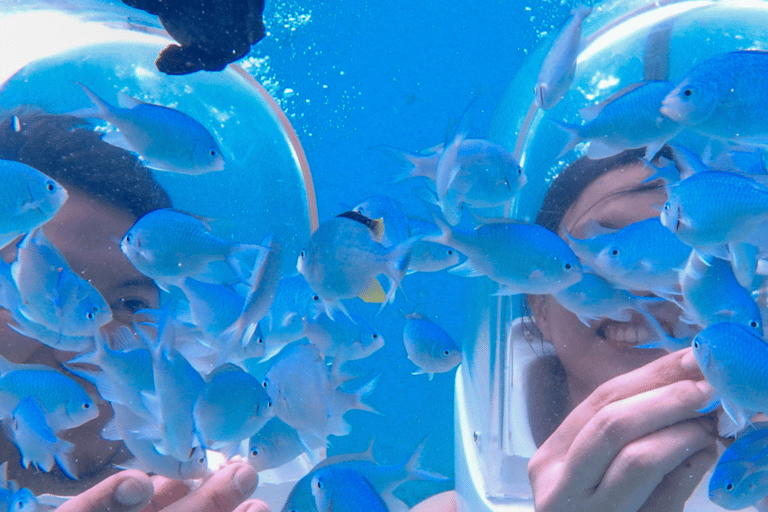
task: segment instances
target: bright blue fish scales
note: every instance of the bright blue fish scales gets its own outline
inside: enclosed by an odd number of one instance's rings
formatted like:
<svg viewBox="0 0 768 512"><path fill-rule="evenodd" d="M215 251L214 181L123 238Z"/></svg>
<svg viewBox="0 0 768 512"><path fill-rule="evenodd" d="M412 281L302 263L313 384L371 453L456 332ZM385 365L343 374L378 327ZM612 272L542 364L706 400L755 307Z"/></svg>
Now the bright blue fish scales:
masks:
<svg viewBox="0 0 768 512"><path fill-rule="evenodd" d="M395 292L406 272L410 256L411 242L407 241L391 248L386 248L379 242L383 233L383 223L366 217L358 212L346 212L323 223L312 235L306 248L302 250L297 263L297 269L306 279L310 286L320 297L328 315L332 316L335 309L344 309L341 300L366 295L377 275L383 274L389 278L391 284L386 296L386 300L393 301Z"/></svg>
<svg viewBox="0 0 768 512"><path fill-rule="evenodd" d="M728 322L721 322L708 327L699 333L693 340L692 345L694 354L704 376L719 395L720 402L728 416L735 425L728 425L721 417L720 430L722 435L732 435L750 423L750 418L758 413L768 411L768 345L758 331L745 325Z"/></svg>
<svg viewBox="0 0 768 512"><path fill-rule="evenodd" d="M194 216L169 209L159 209L148 213L138 220L122 239L120 246L122 251L140 272L161 284L167 283L174 284L189 276L208 282L229 282L246 281L248 272L244 268L239 257L254 254L262 254L265 250L259 246L228 242L214 235L207 224ZM226 264L228 271L216 276L211 276L211 265L217 262Z"/></svg>
<svg viewBox="0 0 768 512"><path fill-rule="evenodd" d="M434 219L441 231L440 235L425 235L424 240L437 242L454 248L467 256L467 261L451 269L450 273L472 277L485 275L501 285L500 294L528 293L547 294L559 291L575 283L581 278L582 268L577 257L565 241L556 234L541 226L519 222L509 219L490 219L476 226L467 210L463 210L460 224L455 227L450 226L442 219L435 215Z"/></svg>
<svg viewBox="0 0 768 512"><path fill-rule="evenodd" d="M389 512L388 508L371 484L362 474L352 469L335 467L327 467L318 471L312 478L311 485L313 494L318 512L356 512L360 511L373 512Z"/></svg>
<svg viewBox="0 0 768 512"><path fill-rule="evenodd" d="M138 153L146 166L159 170L195 175L224 170L224 161L221 151L213 137L204 126L191 117L174 109L142 102L123 94L119 98L122 107L116 107L107 103L85 86L78 83L96 108L86 109L70 113L77 116L99 118L106 120L117 128L121 137L109 136L106 141Z"/></svg>
<svg viewBox="0 0 768 512"><path fill-rule="evenodd" d="M768 52L756 51L740 51L719 55L702 62L691 69L688 74L664 99L660 112L665 116L706 136L746 144L762 146L768 145L768 103L765 85L768 78Z"/></svg>
<svg viewBox="0 0 768 512"><path fill-rule="evenodd" d="M461 349L446 331L430 320L417 313L406 315L406 320L403 329L403 340L408 358L419 367L413 374L427 374L431 381L435 373L442 373L450 371L460 363L462 359Z"/></svg>
<svg viewBox="0 0 768 512"><path fill-rule="evenodd" d="M4 160L0 160L0 213L0 248L4 247L19 235L27 233L40 226L53 217L68 198L66 190L58 183L44 174L29 166L18 162Z"/></svg>
<svg viewBox="0 0 768 512"><path fill-rule="evenodd" d="M682 242L690 246L707 251L713 251L728 243L744 240L762 222L768 218L768 189L750 177L734 173L715 171L698 172L670 187L668 199L664 205L660 217L661 223L678 236Z"/></svg>
<svg viewBox="0 0 768 512"><path fill-rule="evenodd" d="M768 422L758 422L743 432L722 454L713 472L709 482L709 498L720 507L730 510L740 510L751 506L768 495Z"/></svg>

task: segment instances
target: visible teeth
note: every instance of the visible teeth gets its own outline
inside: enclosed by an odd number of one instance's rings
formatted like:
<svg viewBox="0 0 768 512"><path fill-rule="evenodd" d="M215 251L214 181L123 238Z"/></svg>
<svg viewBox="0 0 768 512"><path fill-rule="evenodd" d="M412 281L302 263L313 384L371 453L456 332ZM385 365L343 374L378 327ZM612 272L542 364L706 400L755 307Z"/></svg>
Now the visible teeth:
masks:
<svg viewBox="0 0 768 512"><path fill-rule="evenodd" d="M652 338L652 334L644 327L634 327L630 326L626 327L617 325L609 325L604 330L605 339L611 339L620 342L630 344L636 344L640 342L646 342Z"/></svg>

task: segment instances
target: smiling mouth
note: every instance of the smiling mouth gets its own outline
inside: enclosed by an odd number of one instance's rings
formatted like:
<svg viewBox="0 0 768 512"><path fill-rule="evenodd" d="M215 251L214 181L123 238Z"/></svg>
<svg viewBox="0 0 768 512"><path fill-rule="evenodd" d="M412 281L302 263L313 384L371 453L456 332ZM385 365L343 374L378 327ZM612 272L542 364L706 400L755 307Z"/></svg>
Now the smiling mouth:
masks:
<svg viewBox="0 0 768 512"><path fill-rule="evenodd" d="M628 321L622 322L606 318L601 321L598 325L596 331L597 336L604 340L631 346L641 345L650 342L659 340L660 336L653 327L651 327L642 315L636 311L632 311L632 318ZM669 335L672 329L665 321L657 319L662 329Z"/></svg>

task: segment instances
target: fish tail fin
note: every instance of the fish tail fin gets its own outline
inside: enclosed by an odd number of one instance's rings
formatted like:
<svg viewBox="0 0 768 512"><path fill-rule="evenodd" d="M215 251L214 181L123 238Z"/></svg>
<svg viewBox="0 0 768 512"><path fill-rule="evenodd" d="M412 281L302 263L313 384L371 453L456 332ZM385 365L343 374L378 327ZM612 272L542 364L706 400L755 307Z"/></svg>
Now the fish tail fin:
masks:
<svg viewBox="0 0 768 512"><path fill-rule="evenodd" d="M435 208L427 206L433 221L440 231L440 234L430 234L422 235L421 241L434 242L449 246L452 232L451 227L442 215L440 211Z"/></svg>
<svg viewBox="0 0 768 512"><path fill-rule="evenodd" d="M400 172L394 176L393 183L398 183L416 177L426 177L434 181L435 175L434 163L429 155L424 155L412 152L385 145L380 145L373 148L381 151L393 157L401 163L402 168Z"/></svg>
<svg viewBox="0 0 768 512"><path fill-rule="evenodd" d="M72 459L71 453L74 448L73 444L67 441L59 439L56 444L54 459L65 474L71 479L76 480L78 479L77 472Z"/></svg>
<svg viewBox="0 0 768 512"><path fill-rule="evenodd" d="M552 120L553 123L570 136L569 140L556 158L559 159L584 140L578 134L580 126L555 120Z"/></svg>
<svg viewBox="0 0 768 512"><path fill-rule="evenodd" d="M442 200L451 185L458 174L461 168L458 158L460 145L468 136L473 100L466 108L462 114L455 131L449 138L447 137L443 150L438 161L435 181L438 197Z"/></svg>
<svg viewBox="0 0 768 512"><path fill-rule="evenodd" d="M373 413L373 414L382 415L382 413L363 401L364 398L372 394L376 388L380 379L380 375L376 375L353 392L354 398L354 404L352 408Z"/></svg>
<svg viewBox="0 0 768 512"><path fill-rule="evenodd" d="M409 458L402 463L403 466L407 475L407 480L416 480L442 482L448 481L450 479L443 475L421 469L420 464L420 460L427 440L426 436L419 444Z"/></svg>
<svg viewBox="0 0 768 512"><path fill-rule="evenodd" d="M422 234L408 239L402 243L392 248L387 254L386 258L387 262L384 274L390 279L391 283L384 304L393 302L395 297L395 293L398 288L402 289L400 284L407 272L411 256L411 250L414 243L422 238Z"/></svg>
<svg viewBox="0 0 768 512"><path fill-rule="evenodd" d="M112 113L115 111L114 107L102 99L82 83L75 81L76 84L81 87L93 104L93 106L69 112L67 114L72 116L86 118L99 118L107 120L112 117Z"/></svg>

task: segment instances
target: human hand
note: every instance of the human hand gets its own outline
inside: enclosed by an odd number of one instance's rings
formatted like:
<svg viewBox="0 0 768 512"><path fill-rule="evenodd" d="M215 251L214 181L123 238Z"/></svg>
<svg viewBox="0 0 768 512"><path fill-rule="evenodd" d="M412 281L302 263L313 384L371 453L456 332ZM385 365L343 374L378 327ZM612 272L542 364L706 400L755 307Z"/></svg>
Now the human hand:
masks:
<svg viewBox="0 0 768 512"><path fill-rule="evenodd" d="M640 510L644 512L681 510L705 473L716 461L716 421L697 412L711 401L714 392L703 378L690 348L665 356L642 367L614 378L601 385L569 414L560 426L535 453L528 466L536 510L542 512L578 511L583 510L617 511Z"/></svg>
<svg viewBox="0 0 768 512"><path fill-rule="evenodd" d="M250 465L243 463L233 463L216 472L197 489L191 492L185 484L162 477L155 476L151 478L139 471L133 470L124 471L108 478L81 494L72 498L57 508L55 512L254 512L270 512L266 504L256 499L246 500L256 489L258 481L257 473Z"/></svg>

